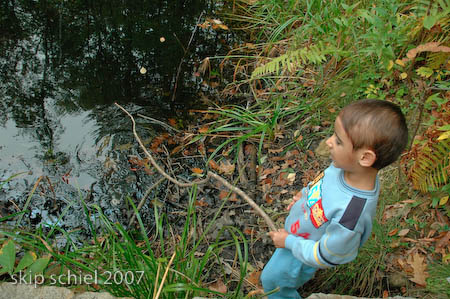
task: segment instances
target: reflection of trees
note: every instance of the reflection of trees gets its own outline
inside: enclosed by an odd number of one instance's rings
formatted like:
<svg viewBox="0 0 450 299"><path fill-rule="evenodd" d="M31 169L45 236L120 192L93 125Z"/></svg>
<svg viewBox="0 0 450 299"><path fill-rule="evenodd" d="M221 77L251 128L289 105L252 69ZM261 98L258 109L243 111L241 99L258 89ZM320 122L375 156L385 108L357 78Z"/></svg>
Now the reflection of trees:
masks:
<svg viewBox="0 0 450 299"><path fill-rule="evenodd" d="M4 35L0 46L6 60L1 65L9 69L9 76L2 72L2 82L11 82L10 75L17 73L17 64L21 62L24 66L22 73L31 72L37 76L41 75L42 67L49 67L51 73L45 83L52 82L53 90L46 89L48 96L57 99L59 105L71 111L81 107L87 110L99 105L108 105L115 101L126 102L132 101L145 106L151 104L169 109L172 90L178 65L184 54L184 49L195 26L196 19L202 10L213 10L213 1L197 0L167 1L142 0L138 1L102 0L75 0L71 1L57 0L36 1L24 0L6 0L1 3L2 16L0 25ZM198 89L198 85L182 72L179 81L179 92L183 94L181 100ZM191 47L192 54L202 57L215 53L217 44L199 48ZM202 44L207 36L198 31L196 38L196 44ZM35 58L36 54L44 55L45 64ZM140 66L148 70L145 76L139 73ZM162 44L159 37L165 37L166 41ZM11 57L11 53L16 53L16 57ZM21 84L20 80L14 84Z"/></svg>
<svg viewBox="0 0 450 299"><path fill-rule="evenodd" d="M13 119L18 127L40 143L42 154L60 154L54 152L59 136L59 116L81 110L91 110L90 116L97 123L97 142L104 136L113 136L111 143L116 145L135 141L130 131L129 119L111 103L115 101L123 103L136 103L127 106L128 111L157 115L158 119L172 112L171 94L178 66L184 54L184 50L195 27L197 19L202 11L211 12L218 1L207 0L42 0L1 0L0 5L0 95L0 125L4 125L9 118ZM109 181L99 183L96 188L101 189L98 193L107 194L113 191L119 194L131 194L138 184L143 185L149 177L137 177L135 185L123 183L124 177L129 175L126 152L115 151L105 155L121 164L118 171L109 176ZM218 33L198 30L189 52L190 61L197 61L217 53ZM186 70L180 73L176 99L179 104L193 96L199 88L199 83L192 79L192 71ZM88 162L96 163L95 170L102 167L94 155ZM143 66L148 70L145 76L138 71ZM146 129L140 126L140 134L145 136ZM103 174L101 169L96 173L100 181ZM187 70L191 65L187 58L184 64ZM165 37L165 43L160 42L160 37ZM56 110L56 116L50 112Z"/></svg>

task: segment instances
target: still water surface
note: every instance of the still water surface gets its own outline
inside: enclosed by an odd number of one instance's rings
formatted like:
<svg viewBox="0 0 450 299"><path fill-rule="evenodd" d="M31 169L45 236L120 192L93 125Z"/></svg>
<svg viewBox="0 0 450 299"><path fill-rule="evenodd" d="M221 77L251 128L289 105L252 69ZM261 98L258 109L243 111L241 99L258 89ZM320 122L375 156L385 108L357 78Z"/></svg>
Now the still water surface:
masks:
<svg viewBox="0 0 450 299"><path fill-rule="evenodd" d="M85 223L80 200L100 206L112 221L127 219L130 208L125 198L128 194L138 200L156 178L130 171L129 156L139 154L132 135L130 120L112 103L119 102L135 115L139 113L164 121L169 118L184 119L188 109L197 105L199 94L211 91L194 72L200 61L206 57L226 54L232 33L196 27L197 22L213 16L224 8L221 1L191 0L180 1L162 0L136 0L131 1L103 0L41 1L7 0L0 3L0 110L0 180L4 181L16 174L21 173L0 188L0 212L2 217L23 209L28 195L40 176L40 184L34 193L22 224L49 226L57 222L64 227L83 227ZM161 128L140 119L139 132L142 138L149 140L160 133ZM175 81L178 86L174 95Z"/></svg>

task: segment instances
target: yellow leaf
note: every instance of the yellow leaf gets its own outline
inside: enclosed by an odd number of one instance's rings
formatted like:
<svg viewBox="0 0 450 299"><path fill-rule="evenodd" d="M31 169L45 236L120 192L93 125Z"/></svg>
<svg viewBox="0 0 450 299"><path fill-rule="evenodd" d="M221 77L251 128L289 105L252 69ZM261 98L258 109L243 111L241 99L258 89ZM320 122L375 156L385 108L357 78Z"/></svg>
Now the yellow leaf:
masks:
<svg viewBox="0 0 450 299"><path fill-rule="evenodd" d="M448 201L449 197L450 196L445 196L441 198L439 204L441 206L445 205Z"/></svg>
<svg viewBox="0 0 450 299"><path fill-rule="evenodd" d="M387 70L391 70L394 65L394 62L391 60L390 60L387 67Z"/></svg>
<svg viewBox="0 0 450 299"><path fill-rule="evenodd" d="M145 74L147 71L145 67L141 67L140 72L141 74Z"/></svg>
<svg viewBox="0 0 450 299"><path fill-rule="evenodd" d="M450 136L450 131L445 131L447 132L442 133L438 138L437 140L441 140L448 139Z"/></svg>
<svg viewBox="0 0 450 299"><path fill-rule="evenodd" d="M160 41L161 43L165 42L165 38L164 37L160 37Z"/></svg>
<svg viewBox="0 0 450 299"><path fill-rule="evenodd" d="M398 59L394 62L397 64L403 67L405 67L405 64L403 60Z"/></svg>
<svg viewBox="0 0 450 299"><path fill-rule="evenodd" d="M408 74L404 72L400 74L400 77L402 80L407 78L408 75L406 75Z"/></svg>

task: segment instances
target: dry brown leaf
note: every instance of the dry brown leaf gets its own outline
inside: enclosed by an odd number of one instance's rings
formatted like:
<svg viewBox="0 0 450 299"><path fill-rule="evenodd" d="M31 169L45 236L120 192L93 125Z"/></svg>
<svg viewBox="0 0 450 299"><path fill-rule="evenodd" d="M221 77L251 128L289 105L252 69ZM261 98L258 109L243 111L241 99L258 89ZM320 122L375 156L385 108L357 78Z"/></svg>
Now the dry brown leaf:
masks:
<svg viewBox="0 0 450 299"><path fill-rule="evenodd" d="M204 126L204 127L199 128L198 132L202 134L204 134L208 132L209 128L208 126Z"/></svg>
<svg viewBox="0 0 450 299"><path fill-rule="evenodd" d="M446 249L446 247L449 247L450 241L450 231L447 232L442 234L443 235L442 237L440 236L437 238L435 238L440 240L436 242L436 252L443 253L441 254L445 255Z"/></svg>
<svg viewBox="0 0 450 299"><path fill-rule="evenodd" d="M227 199L227 197L229 193L230 192L226 190L222 190L219 194L219 198L222 200ZM236 202L238 200L237 197L236 193L231 193L228 198L229 202L230 201Z"/></svg>
<svg viewBox="0 0 450 299"><path fill-rule="evenodd" d="M223 281L219 280L218 281L212 284L208 287L210 290L219 292L224 293L228 292L227 291L227 288Z"/></svg>
<svg viewBox="0 0 450 299"><path fill-rule="evenodd" d="M243 230L244 234L249 235L253 235L255 232L254 228L246 228Z"/></svg>
<svg viewBox="0 0 450 299"><path fill-rule="evenodd" d="M218 170L220 170L218 171L227 175L232 175L235 169L235 165L230 163L228 160L224 160L226 161L221 161Z"/></svg>
<svg viewBox="0 0 450 299"><path fill-rule="evenodd" d="M256 286L258 286L260 281L261 270L256 270L248 274L247 279L248 282Z"/></svg>
<svg viewBox="0 0 450 299"><path fill-rule="evenodd" d="M269 149L268 152L271 153L279 153L283 152L284 148L279 148L281 149Z"/></svg>
<svg viewBox="0 0 450 299"><path fill-rule="evenodd" d="M385 221L393 217L396 217L401 216L402 218L406 217L409 213L411 209L412 208L408 205L400 203L399 203L392 205L388 205L385 209L383 217L384 222Z"/></svg>
<svg viewBox="0 0 450 299"><path fill-rule="evenodd" d="M439 42L431 42L424 44L420 45L417 47L408 51L406 55L407 57L400 60L403 64L416 57L419 53L424 52L441 52L450 53L450 47L442 46L441 47Z"/></svg>
<svg viewBox="0 0 450 299"><path fill-rule="evenodd" d="M403 229L398 232L398 236L403 237L407 235L410 230L411 229Z"/></svg>
<svg viewBox="0 0 450 299"><path fill-rule="evenodd" d="M214 170L219 170L219 166L214 160L210 160L209 162L209 166Z"/></svg>
<svg viewBox="0 0 450 299"><path fill-rule="evenodd" d="M424 257L420 255L417 251L414 255L410 255L407 260L407 261L411 266L413 269L413 276L410 280L421 286L426 286L426 278L430 275L426 272L427 264Z"/></svg>
<svg viewBox="0 0 450 299"><path fill-rule="evenodd" d="M199 168L192 168L191 171L196 174L202 174L203 172L203 170Z"/></svg>
<svg viewBox="0 0 450 299"><path fill-rule="evenodd" d="M266 194L266 195L265 199L267 204L272 204L274 200L270 195L271 194Z"/></svg>
<svg viewBox="0 0 450 299"><path fill-rule="evenodd" d="M388 236L393 236L398 232L398 228L396 228L392 230L388 233Z"/></svg>
<svg viewBox="0 0 450 299"><path fill-rule="evenodd" d="M178 124L177 123L176 119L172 118L169 118L168 120L170 125L174 127Z"/></svg>
<svg viewBox="0 0 450 299"><path fill-rule="evenodd" d="M204 207L208 206L210 205L206 202L205 202L203 198L199 200L196 200L195 202L195 206Z"/></svg>
<svg viewBox="0 0 450 299"><path fill-rule="evenodd" d="M265 290L261 288L259 289L253 290L248 293L246 297L250 298L252 297L261 295L265 293L264 291Z"/></svg>

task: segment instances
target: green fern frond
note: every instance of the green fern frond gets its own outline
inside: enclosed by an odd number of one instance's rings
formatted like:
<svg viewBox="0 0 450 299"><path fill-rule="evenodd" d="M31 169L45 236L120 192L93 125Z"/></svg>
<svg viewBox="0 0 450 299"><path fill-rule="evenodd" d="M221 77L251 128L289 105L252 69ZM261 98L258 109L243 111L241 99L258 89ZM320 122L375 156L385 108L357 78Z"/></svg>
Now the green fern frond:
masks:
<svg viewBox="0 0 450 299"><path fill-rule="evenodd" d="M288 52L280 56L275 58L271 61L262 66L257 67L253 72L251 76L252 80L256 77L265 75L270 73L274 73L279 74L283 70L293 71L293 70L298 68L300 65L309 63L318 64L324 62L326 59L326 55L331 53L333 51L328 47L326 48L321 42L319 44Z"/></svg>
<svg viewBox="0 0 450 299"><path fill-rule="evenodd" d="M433 143L426 144L419 152L410 171L410 176L412 180L414 187L423 191L428 191L429 188L435 189L445 185L449 182L450 172L450 139L445 139L443 140L438 140Z"/></svg>

